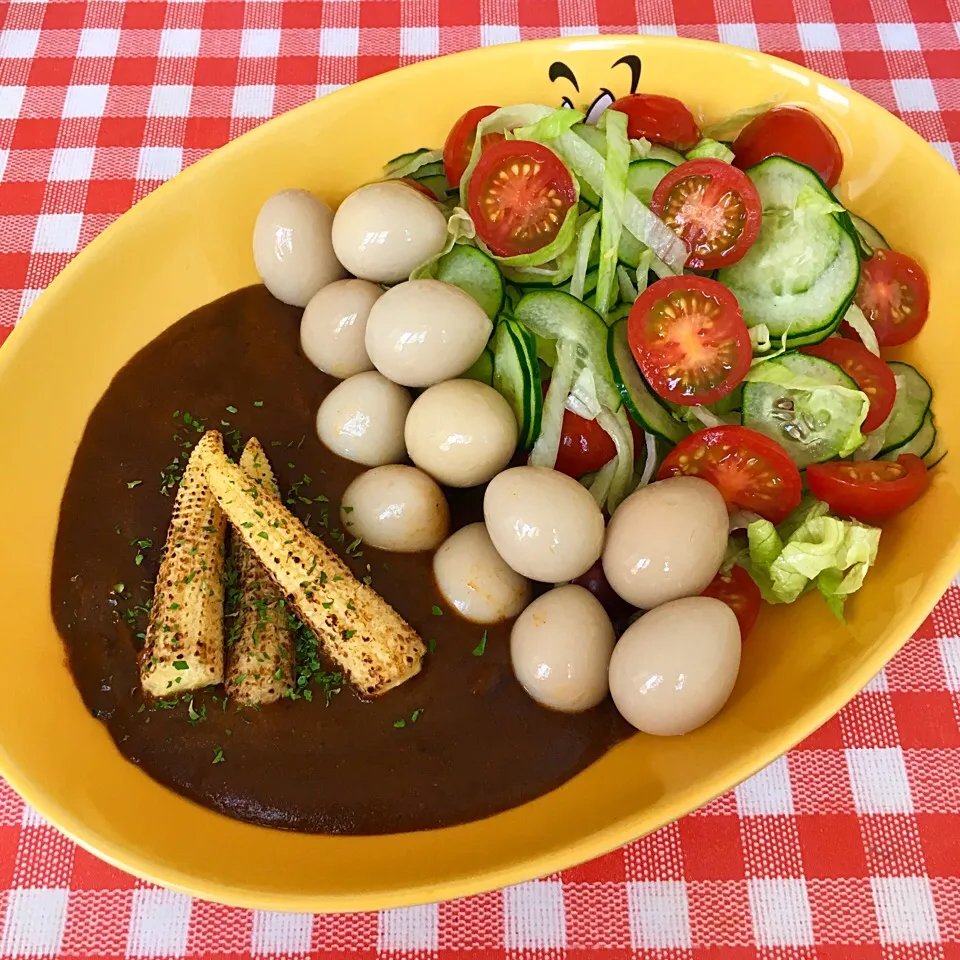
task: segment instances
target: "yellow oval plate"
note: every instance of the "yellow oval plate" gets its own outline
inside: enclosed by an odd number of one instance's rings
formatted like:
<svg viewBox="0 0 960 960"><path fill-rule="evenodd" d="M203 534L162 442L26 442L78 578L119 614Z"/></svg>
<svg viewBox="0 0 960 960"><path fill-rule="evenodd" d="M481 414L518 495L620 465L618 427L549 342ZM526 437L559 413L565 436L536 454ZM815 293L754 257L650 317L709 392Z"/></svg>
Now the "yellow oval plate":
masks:
<svg viewBox="0 0 960 960"><path fill-rule="evenodd" d="M771 57L707 43L663 38L606 37L553 40L491 48L427 62L369 80L288 113L237 140L154 192L100 236L49 286L0 353L0 507L0 600L4 681L0 707L0 771L42 815L99 856L145 878L213 900L259 908L316 911L382 908L464 895L541 875L603 853L686 813L750 775L825 721L861 688L910 636L960 567L958 544L960 448L944 460L923 500L885 528L879 564L850 606L847 628L836 622L816 596L766 613L745 647L742 673L729 704L715 722L675 740L635 736L554 793L485 821L443 830L373 838L305 836L241 824L186 801L158 785L118 754L104 727L86 713L67 669L48 605L51 558L62 491L88 415L117 369L150 340L190 310L257 279L251 256L251 231L260 203L278 188L305 186L334 204L358 184L377 177L384 160L416 147L441 145L454 119L477 103L589 101L604 87L621 96L631 89L631 68L617 59L632 53L642 59L640 90L675 95L708 121L775 97L812 107L836 133L845 154L842 201L881 230L894 247L920 259L931 280L932 315L921 337L901 353L934 383L938 425L949 444L960 444L960 398L954 310L960 299L954 228L960 217L960 178L932 148L881 108L834 82ZM566 63L580 86L548 76L555 60Z"/></svg>

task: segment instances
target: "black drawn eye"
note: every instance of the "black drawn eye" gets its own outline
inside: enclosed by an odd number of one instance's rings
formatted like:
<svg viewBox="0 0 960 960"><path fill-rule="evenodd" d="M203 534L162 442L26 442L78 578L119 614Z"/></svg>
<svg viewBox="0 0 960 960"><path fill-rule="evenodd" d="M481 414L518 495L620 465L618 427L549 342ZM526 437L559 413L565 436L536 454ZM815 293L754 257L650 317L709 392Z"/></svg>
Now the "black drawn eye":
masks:
<svg viewBox="0 0 960 960"><path fill-rule="evenodd" d="M579 85L574 73L568 65L560 61L555 61L550 65L548 73L551 82L555 82L561 78L567 80L578 93L579 91ZM562 98L563 107L573 109L574 105L570 98L565 95Z"/></svg>
<svg viewBox="0 0 960 960"><path fill-rule="evenodd" d="M622 64L628 66L631 71L631 80L630 93L635 94L638 88L642 70L642 63L639 57L631 53L620 58L612 64L611 70Z"/></svg>

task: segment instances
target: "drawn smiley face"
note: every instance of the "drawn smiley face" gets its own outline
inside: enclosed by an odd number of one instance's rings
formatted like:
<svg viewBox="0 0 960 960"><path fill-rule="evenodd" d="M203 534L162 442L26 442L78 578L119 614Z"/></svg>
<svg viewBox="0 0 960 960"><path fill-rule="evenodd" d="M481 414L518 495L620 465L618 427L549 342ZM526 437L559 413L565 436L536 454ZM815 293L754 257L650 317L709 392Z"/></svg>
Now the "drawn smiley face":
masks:
<svg viewBox="0 0 960 960"><path fill-rule="evenodd" d="M596 122L600 116L617 98L608 87L602 87L586 111L586 122L591 124ZM630 71L630 95L637 92L642 72L642 62L639 56L632 54L627 54L616 60L611 66L612 70L625 65ZM572 68L562 61L555 61L549 67L548 74L551 82L567 81L579 95L580 85ZM573 109L575 105L569 96L562 95L562 106Z"/></svg>

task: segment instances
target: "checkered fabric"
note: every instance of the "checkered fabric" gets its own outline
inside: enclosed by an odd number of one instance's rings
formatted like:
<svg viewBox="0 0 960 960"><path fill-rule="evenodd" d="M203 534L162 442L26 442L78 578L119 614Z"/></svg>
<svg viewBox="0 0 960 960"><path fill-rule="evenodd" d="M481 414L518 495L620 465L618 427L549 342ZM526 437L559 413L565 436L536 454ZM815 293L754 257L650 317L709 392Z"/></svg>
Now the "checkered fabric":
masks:
<svg viewBox="0 0 960 960"><path fill-rule="evenodd" d="M795 750L711 805L614 854L543 880L460 901L356 916L318 916L234 910L198 901L141 883L76 848L0 784L0 956L135 957L455 956L639 957L663 960L871 960L960 958L960 591L956 584L905 649L850 706ZM598 32L680 34L762 49L840 79L900 115L952 161L960 151L960 0L569 0L213 0L86 2L0 2L0 343L37 295L76 252L144 194L206 153L272 116L353 81L436 54L524 39Z"/></svg>

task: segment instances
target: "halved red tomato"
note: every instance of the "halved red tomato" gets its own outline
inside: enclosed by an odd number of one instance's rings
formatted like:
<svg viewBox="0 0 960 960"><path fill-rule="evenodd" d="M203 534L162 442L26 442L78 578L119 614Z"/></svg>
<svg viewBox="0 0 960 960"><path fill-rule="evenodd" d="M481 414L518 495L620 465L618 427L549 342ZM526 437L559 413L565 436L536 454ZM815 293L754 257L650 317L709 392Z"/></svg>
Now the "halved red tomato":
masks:
<svg viewBox="0 0 960 960"><path fill-rule="evenodd" d="M784 449L765 435L742 426L726 425L698 431L681 441L667 456L658 472L658 479L681 475L701 477L714 485L720 492L730 510L741 509L754 512L775 524L782 522L801 502L802 482L798 468Z"/></svg>
<svg viewBox="0 0 960 960"><path fill-rule="evenodd" d="M807 469L807 483L814 496L828 504L833 512L868 523L874 523L901 511L919 499L929 484L928 472L921 458L912 454L903 454L894 461L833 461L810 465Z"/></svg>
<svg viewBox="0 0 960 960"><path fill-rule="evenodd" d="M735 154L734 165L745 170L772 156L784 156L811 167L831 189L838 182L843 163L842 153L835 137L826 125L810 111L795 106L783 106L773 108L751 121L740 133L732 146Z"/></svg>
<svg viewBox="0 0 960 960"><path fill-rule="evenodd" d="M609 108L626 114L628 136L635 139L644 138L682 152L692 149L701 139L700 130L691 112L680 100L667 96L648 94L633 94L616 100Z"/></svg>
<svg viewBox="0 0 960 960"><path fill-rule="evenodd" d="M742 258L758 236L762 219L761 201L755 186L743 172L717 159L703 158L684 163L676 167L661 180L652 194L651 208L684 242L690 252L685 266L699 270L711 270L735 263Z"/></svg>
<svg viewBox="0 0 960 960"><path fill-rule="evenodd" d="M735 614L740 627L741 641L745 640L752 630L759 615L762 599L759 588L747 572L742 567L734 565L728 573L719 573L703 592L702 596L712 597L726 603Z"/></svg>
<svg viewBox="0 0 960 960"><path fill-rule="evenodd" d="M557 235L569 210L577 200L572 176L560 159L547 147L534 141L502 140L484 149L470 179L468 194L468 207L479 237L496 255L506 257L535 252L550 243Z"/></svg>
<svg viewBox="0 0 960 960"><path fill-rule="evenodd" d="M913 259L896 251L880 249L862 267L856 302L874 329L880 346L889 347L901 345L917 335L927 319L929 308L929 285L922 267Z"/></svg>
<svg viewBox="0 0 960 960"><path fill-rule="evenodd" d="M749 334L736 298L725 286L709 278L683 275L660 280L648 287L633 305L628 318L628 342L639 367L650 386L663 398L687 406L713 403L734 390L749 370L752 355Z"/></svg>
<svg viewBox="0 0 960 960"><path fill-rule="evenodd" d="M881 425L889 415L893 407L896 394L896 380L890 367L859 342L847 339L832 337L818 344L802 348L802 352L830 361L838 366L853 379L870 400L869 412L861 428L864 433L869 433Z"/></svg>
<svg viewBox="0 0 960 960"><path fill-rule="evenodd" d="M579 479L587 474L598 470L616 455L616 448L612 439L596 421L583 418L569 410L564 410L561 438L554 469L575 479ZM631 418L630 423L634 441L635 452L642 448L644 437L642 429ZM549 384L547 380L542 386L545 396Z"/></svg>
<svg viewBox="0 0 960 960"><path fill-rule="evenodd" d="M444 169L448 183L453 187L457 187L469 163L475 140L477 128L480 121L496 111L499 107L488 105L482 105L470 109L459 118L451 129L444 144L443 155ZM503 135L491 134L494 139L501 139Z"/></svg>
<svg viewBox="0 0 960 960"><path fill-rule="evenodd" d="M404 177L399 179L399 181L409 186L430 199L435 201L439 198L427 187L413 178Z"/></svg>

